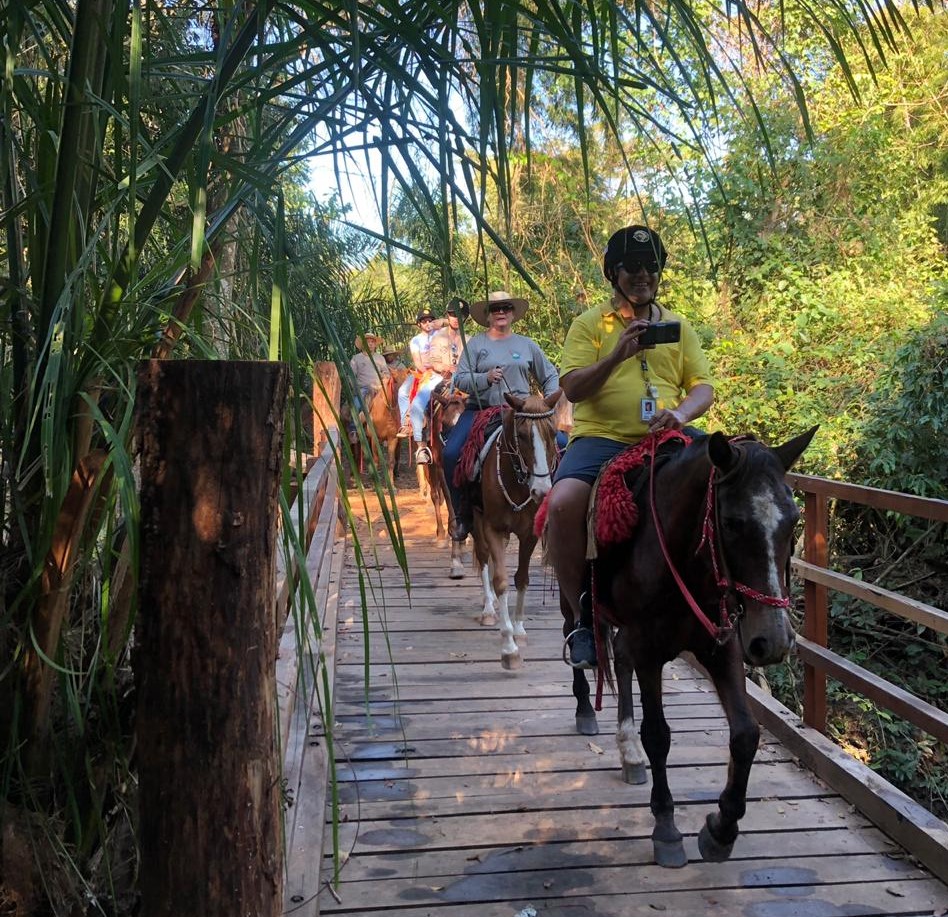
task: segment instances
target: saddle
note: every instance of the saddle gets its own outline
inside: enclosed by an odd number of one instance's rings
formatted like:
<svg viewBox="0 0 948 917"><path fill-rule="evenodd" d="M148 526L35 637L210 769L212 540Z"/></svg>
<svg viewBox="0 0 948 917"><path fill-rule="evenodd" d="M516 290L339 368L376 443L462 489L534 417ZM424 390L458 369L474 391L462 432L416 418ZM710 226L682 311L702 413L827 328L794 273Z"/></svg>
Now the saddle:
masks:
<svg viewBox="0 0 948 917"><path fill-rule="evenodd" d="M454 485L459 488L464 487L476 480L479 475L485 444L498 429L502 423L504 407L495 406L478 411L459 457L454 473Z"/></svg>
<svg viewBox="0 0 948 917"><path fill-rule="evenodd" d="M667 431L648 436L617 455L603 466L594 484L590 499L587 520L587 559L595 559L599 548L625 541L631 537L637 524L642 495L649 478L646 472L655 453L655 470L693 441L691 437L679 431Z"/></svg>

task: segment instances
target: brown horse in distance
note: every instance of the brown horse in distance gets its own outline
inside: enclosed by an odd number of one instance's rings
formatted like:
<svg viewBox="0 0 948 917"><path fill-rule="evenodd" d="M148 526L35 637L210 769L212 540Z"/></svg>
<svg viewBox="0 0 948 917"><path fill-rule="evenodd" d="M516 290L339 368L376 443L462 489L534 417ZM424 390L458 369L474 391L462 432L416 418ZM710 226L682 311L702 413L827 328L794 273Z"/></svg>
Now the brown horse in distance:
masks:
<svg viewBox="0 0 948 917"><path fill-rule="evenodd" d="M387 466L394 480L397 470L397 451L400 442L397 435L400 425L398 414L397 396L398 388L407 376L407 370L397 369L392 371L390 378L385 380L382 387L369 397L364 411L359 413L359 421L363 424L366 437L371 447L374 461L377 467L382 468L381 456L383 448L387 459ZM357 467L363 468L361 438L357 438L353 446Z"/></svg>
<svg viewBox="0 0 948 917"><path fill-rule="evenodd" d="M444 438L465 408L466 395L456 391L448 393L440 385L432 394L428 415L431 461L427 464L417 466L422 493L430 498L436 521L436 537L441 540L454 531L455 523L454 513L443 467L443 454ZM462 578L464 574L460 558L460 544L452 540L452 560L450 578ZM442 518L442 506L447 507L447 529Z"/></svg>

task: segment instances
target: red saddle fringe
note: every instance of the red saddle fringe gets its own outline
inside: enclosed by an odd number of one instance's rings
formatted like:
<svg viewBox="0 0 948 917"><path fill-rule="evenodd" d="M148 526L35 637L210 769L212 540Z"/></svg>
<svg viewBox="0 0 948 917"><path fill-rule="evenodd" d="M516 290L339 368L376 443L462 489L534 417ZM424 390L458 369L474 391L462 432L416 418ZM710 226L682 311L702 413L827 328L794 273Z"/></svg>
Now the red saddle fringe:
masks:
<svg viewBox="0 0 948 917"><path fill-rule="evenodd" d="M601 545L615 544L630 538L638 521L638 507L623 477L625 473L644 464L646 457L656 453L663 444L673 439L682 440L687 446L692 441L690 437L679 431L668 430L657 434L652 434L625 450L607 463L600 472L596 491L594 511L594 526L596 542Z"/></svg>
<svg viewBox="0 0 948 917"><path fill-rule="evenodd" d="M505 409L501 406L494 406L477 411L473 424L463 447L454 471L454 478L453 482L455 487L462 487L472 479L473 474L479 454L485 442L485 432L488 424Z"/></svg>

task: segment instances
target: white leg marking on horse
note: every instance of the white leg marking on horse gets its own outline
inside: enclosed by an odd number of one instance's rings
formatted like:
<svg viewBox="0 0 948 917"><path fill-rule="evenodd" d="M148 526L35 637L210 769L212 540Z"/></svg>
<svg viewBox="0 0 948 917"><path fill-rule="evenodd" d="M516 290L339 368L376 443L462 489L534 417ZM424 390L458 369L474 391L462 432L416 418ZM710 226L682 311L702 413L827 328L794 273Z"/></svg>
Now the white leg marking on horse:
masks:
<svg viewBox="0 0 948 917"><path fill-rule="evenodd" d="M625 765L643 766L645 762L645 754L638 735L633 718L626 718L618 726L616 737L621 762Z"/></svg>
<svg viewBox="0 0 948 917"><path fill-rule="evenodd" d="M532 494L542 496L550 491L552 484L545 446L539 430L535 424L532 430L533 451L534 449L533 476L530 482L530 489Z"/></svg>
<svg viewBox="0 0 948 917"><path fill-rule="evenodd" d="M505 591L498 596L498 609L500 621L500 632L502 639L502 655L506 656L511 655L516 655L518 651L517 645L513 638L513 628L509 613L509 607L508 603L509 591Z"/></svg>
<svg viewBox="0 0 948 917"><path fill-rule="evenodd" d="M481 624L493 624L496 619L495 605L497 598L494 592L492 584L492 577L490 571L490 563L483 565L481 571L482 581L484 592L484 605L481 620Z"/></svg>
<svg viewBox="0 0 948 917"><path fill-rule="evenodd" d="M517 590L515 611L513 618L513 633L515 637L526 637L526 632L523 623L523 611L526 594L526 590Z"/></svg>
<svg viewBox="0 0 948 917"><path fill-rule="evenodd" d="M775 549L776 533L783 514L770 493L758 492L751 497L751 503L755 516L759 522L763 531L767 559L768 581L768 588L772 596L780 596L784 593L781 581L781 572L777 568Z"/></svg>

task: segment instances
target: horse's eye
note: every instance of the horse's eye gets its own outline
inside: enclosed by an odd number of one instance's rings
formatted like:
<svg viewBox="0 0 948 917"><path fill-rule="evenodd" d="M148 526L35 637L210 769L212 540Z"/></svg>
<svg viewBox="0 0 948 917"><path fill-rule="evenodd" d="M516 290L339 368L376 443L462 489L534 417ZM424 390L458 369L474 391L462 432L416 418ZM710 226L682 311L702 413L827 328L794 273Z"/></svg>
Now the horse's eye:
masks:
<svg viewBox="0 0 948 917"><path fill-rule="evenodd" d="M722 517L720 521L723 530L727 533L733 535L740 535L745 531L746 523L744 519L739 517Z"/></svg>

